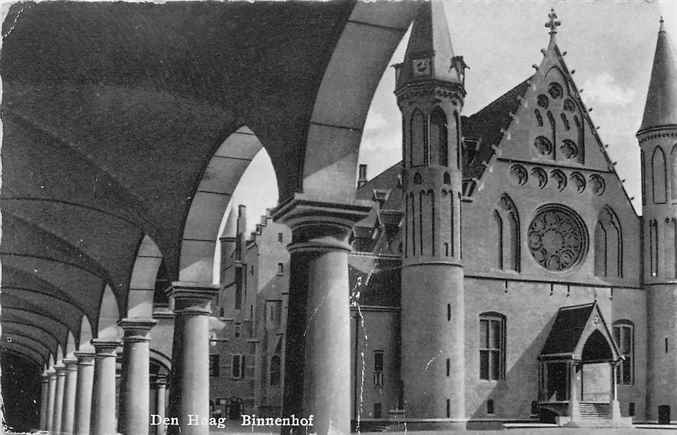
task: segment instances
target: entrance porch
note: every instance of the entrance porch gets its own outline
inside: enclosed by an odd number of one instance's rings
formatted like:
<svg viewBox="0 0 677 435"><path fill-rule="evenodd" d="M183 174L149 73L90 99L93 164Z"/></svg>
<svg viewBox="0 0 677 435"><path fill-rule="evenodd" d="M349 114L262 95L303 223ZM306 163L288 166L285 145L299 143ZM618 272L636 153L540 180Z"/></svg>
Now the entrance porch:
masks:
<svg viewBox="0 0 677 435"><path fill-rule="evenodd" d="M616 387L616 366L621 358L615 343L598 306L594 303L560 308L557 317L539 358L539 396L538 400L542 419L553 418L560 426L595 427L626 427L632 424L632 418L621 416Z"/></svg>

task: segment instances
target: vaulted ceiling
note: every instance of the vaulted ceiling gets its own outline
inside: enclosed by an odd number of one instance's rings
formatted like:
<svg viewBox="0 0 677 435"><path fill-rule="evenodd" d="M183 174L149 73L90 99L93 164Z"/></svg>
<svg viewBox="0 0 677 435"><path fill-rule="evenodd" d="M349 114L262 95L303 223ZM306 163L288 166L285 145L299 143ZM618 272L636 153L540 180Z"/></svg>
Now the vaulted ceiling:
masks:
<svg viewBox="0 0 677 435"><path fill-rule="evenodd" d="M317 151L316 163L308 163L309 132L329 150L342 148L340 136L322 129L349 130L348 162L352 164L371 96L392 54L414 15L415 3L372 4L340 1L336 2L233 3L84 3L50 2L14 4L4 22L1 67L3 124L1 205L2 213L2 319L4 335L15 334L5 349L21 348L24 355L40 355L43 363L60 343L64 347L69 330L77 337L83 314L90 320L95 331L104 290L108 285L117 299L121 317L125 315L130 279L142 239L148 235L159 247L170 279L177 279L186 221L198 191L215 153L234 164L221 166L216 194L228 200L253 154L263 143L275 167L281 199L302 190L311 166L313 174L334 163L322 161ZM245 124L259 140L222 144ZM345 95L346 103L333 108L331 95Z"/></svg>

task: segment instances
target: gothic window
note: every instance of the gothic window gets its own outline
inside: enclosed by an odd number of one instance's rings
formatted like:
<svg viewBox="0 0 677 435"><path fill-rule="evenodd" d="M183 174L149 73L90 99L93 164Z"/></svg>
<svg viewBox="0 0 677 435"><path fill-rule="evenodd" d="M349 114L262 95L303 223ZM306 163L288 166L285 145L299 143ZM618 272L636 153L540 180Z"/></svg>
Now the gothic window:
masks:
<svg viewBox="0 0 677 435"><path fill-rule="evenodd" d="M495 219L497 231L497 243L498 251L496 264L501 269L516 271L520 271L520 232L519 215L515 205L508 195L504 194L499 200L499 204L495 212Z"/></svg>
<svg viewBox="0 0 677 435"><path fill-rule="evenodd" d="M640 153L641 161L641 189L642 201L642 205L646 205L647 201L646 200L646 176L645 157L644 152L642 149Z"/></svg>
<svg viewBox="0 0 677 435"><path fill-rule="evenodd" d="M231 354L231 374L232 378L236 379L240 379L244 377L244 370L245 356L241 354Z"/></svg>
<svg viewBox="0 0 677 435"><path fill-rule="evenodd" d="M552 271L563 271L569 269L583 260L587 250L587 233L585 224L578 214L569 208L556 204L549 204L539 208L528 229L528 246L535 261L543 267Z"/></svg>
<svg viewBox="0 0 677 435"><path fill-rule="evenodd" d="M273 355L271 359L270 368L270 386L279 386L281 378L281 359L279 355Z"/></svg>
<svg viewBox="0 0 677 435"><path fill-rule="evenodd" d="M413 193L410 193L410 197L409 200L411 208L411 225L410 229L411 237L411 241L412 255L416 256L416 228L415 205L415 198Z"/></svg>
<svg viewBox="0 0 677 435"><path fill-rule="evenodd" d="M541 127L543 126L543 119L541 114L539 110L535 108L534 113L538 126Z"/></svg>
<svg viewBox="0 0 677 435"><path fill-rule="evenodd" d="M414 176L413 179L413 183L416 184L422 184L422 178L421 174L417 172Z"/></svg>
<svg viewBox="0 0 677 435"><path fill-rule="evenodd" d="M671 200L677 200L677 144L675 144L672 149L671 154L670 174L671 184Z"/></svg>
<svg viewBox="0 0 677 435"><path fill-rule="evenodd" d="M443 183L446 184L451 184L451 180L450 175L448 172L445 172L443 176Z"/></svg>
<svg viewBox="0 0 677 435"><path fill-rule="evenodd" d="M553 148L552 143L549 139L544 136L539 136L534 140L534 145L537 151L544 156L548 156L552 154Z"/></svg>
<svg viewBox="0 0 677 435"><path fill-rule="evenodd" d="M436 230L435 225L435 214L436 216L435 207L435 196L433 191L429 189L428 194L430 198L430 212L431 234L431 248L432 252L431 255L436 256L436 243L437 241L435 235L436 235L435 230Z"/></svg>
<svg viewBox="0 0 677 435"><path fill-rule="evenodd" d="M418 109L414 111L411 120L411 126L410 131L411 137L410 144L411 166L420 166L427 163L428 155L428 141L426 123L424 114Z"/></svg>
<svg viewBox="0 0 677 435"><path fill-rule="evenodd" d="M457 169L461 169L462 160L461 151L462 136L461 131L461 125L459 113L456 111L454 111L454 120L456 128L456 141L455 143L456 151Z"/></svg>
<svg viewBox="0 0 677 435"><path fill-rule="evenodd" d="M610 208L606 207L599 214L594 236L594 256L595 274L598 276L622 277L623 259L622 230L619 221L615 213Z"/></svg>
<svg viewBox="0 0 677 435"><path fill-rule="evenodd" d="M620 353L624 358L618 364L616 368L616 383L620 385L632 385L634 382L634 326L632 322L628 320L620 320L615 322L613 328L614 338Z"/></svg>
<svg viewBox="0 0 677 435"><path fill-rule="evenodd" d="M652 157L652 190L654 203L659 204L666 202L667 182L666 174L665 157L663 152L660 146L657 146Z"/></svg>
<svg viewBox="0 0 677 435"><path fill-rule="evenodd" d="M431 149L437 151L438 163L442 166L448 166L448 137L447 120L445 114L438 108L436 108L431 115L430 120L430 129Z"/></svg>
<svg viewBox="0 0 677 435"><path fill-rule="evenodd" d="M659 259L658 254L658 244L657 223L655 219L649 221L649 267L650 275L654 277L658 275L658 263Z"/></svg>
<svg viewBox="0 0 677 435"><path fill-rule="evenodd" d="M479 359L480 357L480 379L487 380L500 380L505 378L505 369L506 339L505 335L506 327L506 319L504 315L492 312L490 313L483 313L479 315L480 326L479 330L480 334Z"/></svg>
<svg viewBox="0 0 677 435"><path fill-rule="evenodd" d="M564 113L561 113L560 117L561 117L563 124L566 130L570 130L570 126L569 121L567 117Z"/></svg>
<svg viewBox="0 0 677 435"><path fill-rule="evenodd" d="M574 112L576 108L576 106L574 102L570 98L566 98L563 104L564 111L565 110L569 112Z"/></svg>
<svg viewBox="0 0 677 435"><path fill-rule="evenodd" d="M543 94L541 94L537 96L537 102L538 106L543 107L541 108L547 109L549 106L549 100L547 96Z"/></svg>
<svg viewBox="0 0 677 435"><path fill-rule="evenodd" d="M562 87L559 83L553 82L549 84L548 88L548 92L553 99L555 99L562 98L563 94L563 89Z"/></svg>

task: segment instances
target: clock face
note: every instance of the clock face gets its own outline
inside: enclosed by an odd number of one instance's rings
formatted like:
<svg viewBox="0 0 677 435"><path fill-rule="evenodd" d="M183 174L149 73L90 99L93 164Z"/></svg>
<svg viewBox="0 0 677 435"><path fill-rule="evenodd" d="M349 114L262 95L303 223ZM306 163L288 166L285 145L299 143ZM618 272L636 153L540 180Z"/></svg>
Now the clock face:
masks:
<svg viewBox="0 0 677 435"><path fill-rule="evenodd" d="M412 62L413 72L414 76L423 76L431 74L431 66L429 58L424 58L422 59L413 59Z"/></svg>

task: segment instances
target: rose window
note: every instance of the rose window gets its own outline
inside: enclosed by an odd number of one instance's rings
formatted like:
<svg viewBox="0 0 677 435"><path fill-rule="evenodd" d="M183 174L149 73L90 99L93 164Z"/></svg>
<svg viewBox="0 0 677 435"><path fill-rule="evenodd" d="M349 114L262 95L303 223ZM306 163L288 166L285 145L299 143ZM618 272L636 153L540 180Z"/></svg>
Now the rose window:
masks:
<svg viewBox="0 0 677 435"><path fill-rule="evenodd" d="M528 243L530 251L533 257L540 265L549 270L556 271L563 271L571 268L582 260L587 250L587 232L581 218L572 210L562 206L554 205L549 205L540 208L528 229Z"/></svg>

